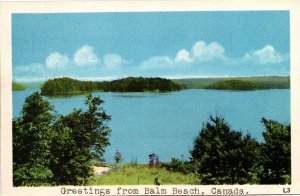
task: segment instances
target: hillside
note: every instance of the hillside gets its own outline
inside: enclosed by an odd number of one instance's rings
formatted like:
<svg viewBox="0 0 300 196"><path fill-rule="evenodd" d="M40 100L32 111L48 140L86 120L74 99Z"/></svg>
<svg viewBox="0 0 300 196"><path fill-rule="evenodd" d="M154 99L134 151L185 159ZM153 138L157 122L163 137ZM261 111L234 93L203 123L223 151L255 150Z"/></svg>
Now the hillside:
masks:
<svg viewBox="0 0 300 196"><path fill-rule="evenodd" d="M153 185L156 177L161 185L176 184L198 184L198 180L196 174L184 174L179 172L175 172L169 171L162 167L149 167L149 165L143 164L139 164L135 165L131 164L127 164L122 167L118 169L114 169L110 172L106 173L102 176L96 176L90 179L88 183L90 185Z"/></svg>
<svg viewBox="0 0 300 196"><path fill-rule="evenodd" d="M15 91L19 91L26 90L26 86L22 84L13 82L12 85L12 90Z"/></svg>
<svg viewBox="0 0 300 196"><path fill-rule="evenodd" d="M221 80L219 81L218 81L205 87L205 89L225 90L256 90L263 89L263 86L254 82L250 81L238 80Z"/></svg>
<svg viewBox="0 0 300 196"><path fill-rule="evenodd" d="M202 78L180 79L173 79L172 81L180 85L184 85L187 89L205 89L228 90L247 90L270 89L286 89L290 88L290 77L269 76L267 77L243 77L209 78Z"/></svg>

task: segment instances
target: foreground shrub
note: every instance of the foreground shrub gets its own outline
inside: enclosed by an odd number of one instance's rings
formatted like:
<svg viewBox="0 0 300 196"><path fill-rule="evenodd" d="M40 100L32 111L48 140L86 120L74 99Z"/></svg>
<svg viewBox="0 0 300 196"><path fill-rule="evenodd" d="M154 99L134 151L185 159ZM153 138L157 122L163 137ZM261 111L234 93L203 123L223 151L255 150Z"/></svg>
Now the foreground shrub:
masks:
<svg viewBox="0 0 300 196"><path fill-rule="evenodd" d="M250 177L249 174L256 162L259 154L259 144L249 136L243 137L241 132L231 130L229 124L225 122L223 118L218 116L214 117L210 116L209 121L203 124L203 126L199 134L194 141L194 146L191 152L191 162L195 165L196 171L200 178L201 184L240 184L247 183Z"/></svg>

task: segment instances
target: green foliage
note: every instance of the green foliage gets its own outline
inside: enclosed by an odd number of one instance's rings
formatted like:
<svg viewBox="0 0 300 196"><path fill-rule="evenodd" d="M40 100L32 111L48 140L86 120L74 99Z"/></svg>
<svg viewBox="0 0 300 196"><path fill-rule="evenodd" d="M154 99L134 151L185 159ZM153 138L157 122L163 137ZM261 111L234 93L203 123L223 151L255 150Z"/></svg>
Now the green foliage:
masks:
<svg viewBox="0 0 300 196"><path fill-rule="evenodd" d="M51 148L53 135L53 131L51 128L54 118L52 107L49 102L45 101L39 93L35 92L30 96L26 98L21 117L13 120L13 180L15 186L21 186L28 185L33 186L49 184L53 175L49 168L51 156Z"/></svg>
<svg viewBox="0 0 300 196"><path fill-rule="evenodd" d="M214 117L211 116L208 122L204 123L202 129L194 142L194 146L191 152L191 162L196 169L201 184L281 184L290 183L291 176L290 131L290 126L283 125L275 121L263 119L262 121L265 126L266 130L263 134L265 142L260 144L254 139L250 135L242 136L241 132L231 130L229 125L225 122L223 118L218 116Z"/></svg>
<svg viewBox="0 0 300 196"><path fill-rule="evenodd" d="M290 125L286 126L281 124L278 122L270 120L267 120L263 118L262 121L266 129L266 130L263 134L265 142L262 146L262 154L264 159L263 162L263 172L261 177L262 179L261 183L268 184L272 183L275 184L282 184L291 183L291 148L290 137L291 129Z"/></svg>
<svg viewBox="0 0 300 196"><path fill-rule="evenodd" d="M210 85L210 89L215 89L238 90L257 90L254 87L258 89L286 89L290 88L290 77L268 76L266 77L245 77L213 78L202 78L180 79L173 79L172 81L189 89L205 89L209 87ZM231 84L227 82L225 82L229 80L234 80L244 82L246 82L246 85L238 84ZM237 89L238 86L241 89ZM250 86L253 85L255 86ZM251 89L246 89L249 88Z"/></svg>
<svg viewBox="0 0 300 196"><path fill-rule="evenodd" d="M214 83L217 81L222 80L219 78L190 78L186 79L174 79L172 80L173 82L183 86L188 89L205 89L205 87Z"/></svg>
<svg viewBox="0 0 300 196"><path fill-rule="evenodd" d="M145 165L141 164L134 165L130 164L127 164L122 167L113 170L113 171L106 173L102 176L96 176L90 179L88 183L90 185L138 185L136 184L145 185L153 185L156 177L161 185L176 184L198 184L198 179L196 175L192 173L187 174L183 174L179 172L174 172L166 170L164 167L149 167L146 163Z"/></svg>
<svg viewBox="0 0 300 196"><path fill-rule="evenodd" d="M194 164L190 163L192 162L185 161L175 158L171 158L171 162L164 162L160 163L161 167L163 167L169 171L175 172L179 172L185 174L194 173L195 171Z"/></svg>
<svg viewBox="0 0 300 196"><path fill-rule="evenodd" d="M207 89L227 90L256 90L263 89L263 86L259 84L250 81L236 80L221 80L205 87Z"/></svg>
<svg viewBox="0 0 300 196"><path fill-rule="evenodd" d="M121 163L122 159L122 157L121 153L117 150L114 157L115 161L116 165L117 164Z"/></svg>
<svg viewBox="0 0 300 196"><path fill-rule="evenodd" d="M123 92L139 92L156 91L160 92L175 91L182 89L180 85L174 83L170 80L162 78L153 78L131 77L125 78L108 82L101 82L81 81L65 77L61 78L50 79L44 83L41 89L42 94L47 96L64 95L80 93L85 92L100 91Z"/></svg>
<svg viewBox="0 0 300 196"><path fill-rule="evenodd" d="M290 81L289 77L247 77L225 78L209 78L187 79L176 79L172 80L156 77L151 78L135 77L129 77L111 81L109 82L102 82L82 81L66 77L50 79L43 84L41 88L42 95L52 96L80 94L88 92L96 91L119 92L145 92L150 91L163 92L176 91L188 88L189 89L213 89L236 90L246 90L269 89L284 89L290 87Z"/></svg>
<svg viewBox="0 0 300 196"><path fill-rule="evenodd" d="M50 79L45 82L41 88L41 91L42 95L47 95L52 96L56 95L72 93L81 92L90 92L96 90L97 90L97 85L95 82L87 81L81 81L73 79L66 77L62 77L64 78L60 78Z"/></svg>
<svg viewBox="0 0 300 196"><path fill-rule="evenodd" d="M54 159L51 166L57 184L70 184L75 185L84 184L87 178L92 175L91 162L94 159L101 159L106 146L109 145L108 137L110 132L109 128L106 126L106 122L110 119L99 105L104 102L99 98L93 98L90 94L84 103L88 106L88 110L84 112L81 110L73 110L73 112L65 116L61 116L59 120L55 123L54 127L56 131L55 143L52 150L54 154Z"/></svg>
<svg viewBox="0 0 300 196"><path fill-rule="evenodd" d="M26 90L26 86L22 84L13 82L12 85L12 90L15 91L19 91Z"/></svg>
<svg viewBox="0 0 300 196"><path fill-rule="evenodd" d="M243 137L242 136L241 132L233 131L231 130L229 125L225 122L223 118L218 116L214 117L211 116L209 121L204 124L201 131L194 141L194 147L191 151L191 161L195 166L200 177L201 184L242 184L248 182L249 177L249 173L253 167L253 164L257 162L257 155L259 152L257 149L259 145L256 141L249 136Z"/></svg>
<svg viewBox="0 0 300 196"><path fill-rule="evenodd" d="M108 138L111 130L107 127L107 123L110 119L101 106L103 101L98 97L87 96L85 103L87 108L86 111L74 109L71 113L65 116L56 116L52 115L53 108L48 101L44 100L40 94L37 92L27 98L24 104L21 117L13 120L13 147L14 177L14 186L24 185L28 186L51 185L80 185L85 184L87 179L93 174L91 162L95 159L100 159L103 155L105 148L109 143Z"/></svg>
<svg viewBox="0 0 300 196"><path fill-rule="evenodd" d="M104 85L104 91L121 92L139 92L156 91L160 92L177 91L182 89L183 88L179 85L174 83L170 80L163 78L155 77L157 78L153 78L133 77L127 77L129 78L125 78L117 80L112 81Z"/></svg>

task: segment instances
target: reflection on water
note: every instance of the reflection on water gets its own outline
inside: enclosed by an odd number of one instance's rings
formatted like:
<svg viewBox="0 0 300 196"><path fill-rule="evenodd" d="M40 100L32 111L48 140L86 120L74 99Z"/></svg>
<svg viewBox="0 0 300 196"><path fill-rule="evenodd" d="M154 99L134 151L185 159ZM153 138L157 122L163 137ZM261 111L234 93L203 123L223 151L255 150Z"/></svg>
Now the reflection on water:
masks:
<svg viewBox="0 0 300 196"><path fill-rule="evenodd" d="M126 98L140 98L155 97L153 98L160 96L169 95L172 93L117 93L119 94L114 93L111 95L115 97Z"/></svg>
<svg viewBox="0 0 300 196"><path fill-rule="evenodd" d="M81 97L85 97L89 95L91 93L89 93L85 92L87 93L77 93L61 94L59 95L47 96L47 98L52 99L63 99L72 98Z"/></svg>

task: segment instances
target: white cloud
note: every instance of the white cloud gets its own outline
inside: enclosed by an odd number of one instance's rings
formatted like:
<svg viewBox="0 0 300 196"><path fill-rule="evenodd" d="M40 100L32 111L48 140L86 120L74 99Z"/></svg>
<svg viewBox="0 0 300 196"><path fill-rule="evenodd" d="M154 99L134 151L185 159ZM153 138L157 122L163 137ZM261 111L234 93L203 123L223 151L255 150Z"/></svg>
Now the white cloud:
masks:
<svg viewBox="0 0 300 196"><path fill-rule="evenodd" d="M179 51L178 52L175 58L175 62L191 62L192 60L190 57L190 53L185 49L183 49Z"/></svg>
<svg viewBox="0 0 300 196"><path fill-rule="evenodd" d="M94 51L94 48L88 45L84 45L75 52L74 57L74 61L76 65L94 65L99 63L100 61L100 60L97 55Z"/></svg>
<svg viewBox="0 0 300 196"><path fill-rule="evenodd" d="M170 57L166 56L154 56L147 60L142 62L140 66L141 68L146 69L159 69L170 68L172 67L174 63L172 59Z"/></svg>
<svg viewBox="0 0 300 196"><path fill-rule="evenodd" d="M109 69L110 70L115 70L120 69L122 65L127 63L120 55L116 54L106 54L103 59L105 67Z"/></svg>
<svg viewBox="0 0 300 196"><path fill-rule="evenodd" d="M192 48L192 56L194 61L201 61L199 62L206 61L210 61L216 59L224 60L226 58L224 54L225 52L225 48L224 50L223 46L216 42L212 42L209 44L207 44L203 41L199 41L195 43Z"/></svg>
<svg viewBox="0 0 300 196"><path fill-rule="evenodd" d="M227 59L228 58L224 55L225 51L225 50L222 45L216 42L212 42L208 44L207 44L203 41L197 41L193 46L189 52L187 49L182 49L178 51L175 58L174 58L167 56L154 56L145 61L142 62L140 66L143 68L152 69L178 68L182 67L182 65L187 64L187 63L192 66L201 63L206 63L211 61L220 60L222 61Z"/></svg>
<svg viewBox="0 0 300 196"><path fill-rule="evenodd" d="M65 54L63 54L63 55L57 52L53 52L55 53L52 53L46 58L45 63L46 67L52 69L60 68L64 67L69 64L69 59L67 55Z"/></svg>
<svg viewBox="0 0 300 196"><path fill-rule="evenodd" d="M249 53L246 54L244 58L247 60L254 61L264 65L267 64L277 64L282 62L283 60L284 62L284 57L274 49L274 47L270 45L267 45L262 48L253 52Z"/></svg>
<svg viewBox="0 0 300 196"><path fill-rule="evenodd" d="M173 77L177 78L188 76L195 77L204 76L235 75L258 75L262 73L267 73L275 75L285 73L289 73L289 62L285 66L281 65L290 59L288 54L281 54L271 45L267 45L258 50L247 53L243 56L231 58L226 56L224 47L217 42L206 43L203 41L197 41L189 48L178 49L175 56L153 56L143 61L134 67L134 62L124 60L121 55L114 53L106 54L100 59L95 52L93 47L88 45L84 45L77 50L73 55L73 59L69 59L68 55L73 54L61 54L57 52L50 53L43 63L35 63L27 65L21 65L13 67L13 77L19 81L40 80L43 78L56 77L69 75L75 78L84 77L96 80L119 78L126 76L163 76L171 78ZM282 66L261 66L261 64L277 64L276 63ZM125 64L129 64L133 66L121 66Z"/></svg>

